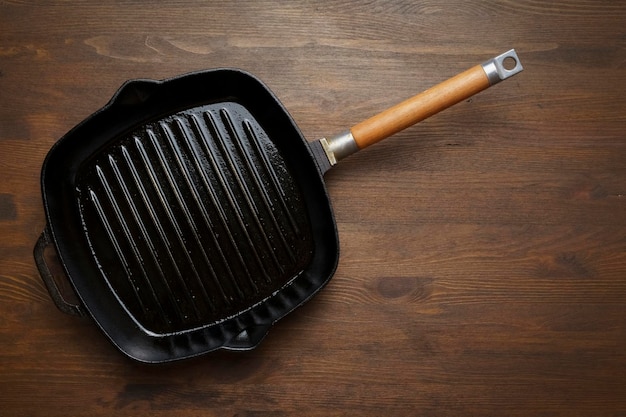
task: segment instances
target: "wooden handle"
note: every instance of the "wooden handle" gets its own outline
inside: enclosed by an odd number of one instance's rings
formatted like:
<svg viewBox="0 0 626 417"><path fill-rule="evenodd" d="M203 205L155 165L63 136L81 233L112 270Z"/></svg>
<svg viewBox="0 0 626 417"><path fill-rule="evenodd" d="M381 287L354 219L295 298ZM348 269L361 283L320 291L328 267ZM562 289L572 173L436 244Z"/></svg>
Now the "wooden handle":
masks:
<svg viewBox="0 0 626 417"><path fill-rule="evenodd" d="M315 142L315 149L319 149L320 161L321 166L328 168L333 166L340 160L354 153L437 113L467 98L524 70L515 51L511 49L444 82L376 115L329 139L322 138Z"/></svg>
<svg viewBox="0 0 626 417"><path fill-rule="evenodd" d="M490 81L482 66L478 65L441 83L354 126L350 130L358 147L362 149L375 143L435 114L487 88L491 85Z"/></svg>

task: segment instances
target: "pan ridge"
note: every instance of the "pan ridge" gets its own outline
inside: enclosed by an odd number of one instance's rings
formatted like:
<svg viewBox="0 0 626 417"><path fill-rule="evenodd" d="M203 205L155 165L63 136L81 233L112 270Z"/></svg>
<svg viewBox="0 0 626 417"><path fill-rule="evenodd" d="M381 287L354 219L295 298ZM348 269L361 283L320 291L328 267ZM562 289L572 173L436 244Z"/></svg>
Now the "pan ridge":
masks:
<svg viewBox="0 0 626 417"><path fill-rule="evenodd" d="M283 158L262 128L243 106L231 102L193 108L145 124L120 138L97 155L81 172L77 181L85 232L104 279L134 320L145 329L158 334L166 334L214 324L257 304L300 274L313 255L309 221L304 202Z"/></svg>

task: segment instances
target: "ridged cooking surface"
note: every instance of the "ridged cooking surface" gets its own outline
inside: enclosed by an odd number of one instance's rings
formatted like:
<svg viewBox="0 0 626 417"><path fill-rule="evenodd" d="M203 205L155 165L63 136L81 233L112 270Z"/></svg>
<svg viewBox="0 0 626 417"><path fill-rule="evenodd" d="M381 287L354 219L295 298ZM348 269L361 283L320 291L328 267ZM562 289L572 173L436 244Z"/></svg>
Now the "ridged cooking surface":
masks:
<svg viewBox="0 0 626 417"><path fill-rule="evenodd" d="M154 333L167 333L212 324L233 315L263 300L300 273L311 260L313 244L310 237L310 227L302 196L278 150L245 108L235 103L221 103L187 110L140 127L98 154L88 163L77 182L84 228L100 270L124 306L141 326Z"/></svg>

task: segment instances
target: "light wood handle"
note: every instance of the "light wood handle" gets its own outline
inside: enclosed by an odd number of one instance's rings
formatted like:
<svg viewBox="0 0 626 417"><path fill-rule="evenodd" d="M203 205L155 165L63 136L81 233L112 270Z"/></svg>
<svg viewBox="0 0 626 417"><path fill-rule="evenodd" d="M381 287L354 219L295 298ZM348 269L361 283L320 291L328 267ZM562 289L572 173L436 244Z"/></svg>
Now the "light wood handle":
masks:
<svg viewBox="0 0 626 417"><path fill-rule="evenodd" d="M491 85L490 81L482 66L478 65L419 94L353 126L350 130L358 147L362 149L373 144L437 113L487 88Z"/></svg>
<svg viewBox="0 0 626 417"><path fill-rule="evenodd" d="M314 142L321 153L320 166L332 167L340 160L354 153L437 113L469 97L524 70L514 49L512 49L493 58L435 86L354 126L350 129L328 139L322 138Z"/></svg>

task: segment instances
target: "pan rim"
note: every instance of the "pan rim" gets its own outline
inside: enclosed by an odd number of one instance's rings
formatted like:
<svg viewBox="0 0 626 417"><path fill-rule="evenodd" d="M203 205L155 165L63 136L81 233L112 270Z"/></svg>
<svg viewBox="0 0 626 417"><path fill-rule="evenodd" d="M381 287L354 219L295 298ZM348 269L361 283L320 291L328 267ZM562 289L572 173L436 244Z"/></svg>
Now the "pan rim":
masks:
<svg viewBox="0 0 626 417"><path fill-rule="evenodd" d="M254 348L276 322L309 300L326 285L336 270L339 257L339 244L334 216L322 175L318 170L308 145L292 118L277 98L259 79L247 72L236 68L218 68L192 72L162 80L136 79L127 81L119 88L106 105L78 124L52 146L43 163L41 174L41 190L52 242L59 255L59 259L67 278L91 317L117 348L131 358L142 362L157 363L197 356L216 349L245 350ZM192 342L187 349L179 339L201 338L201 334L215 330L203 326L180 333L161 334L129 332L122 336L103 321L102 314L93 304L90 296L86 296L84 279L77 277L78 268L73 255L81 251L67 245L68 236L79 235L76 231L72 234L59 225L59 207L67 207L57 202L60 198L53 190L64 189L66 196L71 196L73 183L80 167L94 152L93 146L89 149L77 149L67 155L65 151L93 126L121 113L120 108L126 111L146 105L162 95L160 90L171 88L172 84L188 85L225 74L252 83L273 105L273 111L280 113L284 127L289 127L291 137L299 137L292 145L298 148L299 155L306 155L307 169L313 179L317 199L322 199L325 212L318 215L324 219L324 230L313 232L322 234L326 248L316 248L316 252L323 250L326 261L324 267L315 265L315 271L307 269L300 274L301 278L295 278L274 293L284 295L290 287L295 291L294 300L289 301L275 313L261 311L269 304L263 300L232 317L226 317L218 323L212 323L209 327L218 326L220 335L207 337L211 340L204 343ZM239 344L228 345L230 341L251 326L260 326L265 330L246 346ZM52 177L59 179L59 172L49 172L60 165L60 161L72 162L64 167L63 185L55 188L51 186ZM74 200L73 224L80 217L77 213L78 208ZM280 296L271 295L271 299L279 300ZM294 282L305 288L294 288ZM313 199L304 192L305 198ZM115 140L110 137L103 142ZM157 344L157 349L148 345ZM170 109L167 114L174 113ZM314 273L319 276L311 277ZM137 126L139 122L131 124Z"/></svg>

